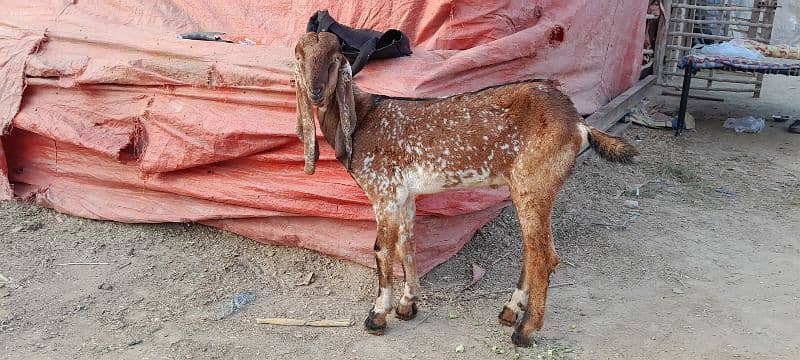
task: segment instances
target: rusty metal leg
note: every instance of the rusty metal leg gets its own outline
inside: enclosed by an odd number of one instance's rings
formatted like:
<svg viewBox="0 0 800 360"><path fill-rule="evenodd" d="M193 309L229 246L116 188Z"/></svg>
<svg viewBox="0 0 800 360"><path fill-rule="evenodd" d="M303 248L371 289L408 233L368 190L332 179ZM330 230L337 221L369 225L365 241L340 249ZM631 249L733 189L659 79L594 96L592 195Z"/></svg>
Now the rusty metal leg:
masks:
<svg viewBox="0 0 800 360"><path fill-rule="evenodd" d="M683 80L683 84L676 127L676 136L680 136L685 128L685 119L692 75L694 70L692 61L688 61L685 67L685 71Z"/></svg>

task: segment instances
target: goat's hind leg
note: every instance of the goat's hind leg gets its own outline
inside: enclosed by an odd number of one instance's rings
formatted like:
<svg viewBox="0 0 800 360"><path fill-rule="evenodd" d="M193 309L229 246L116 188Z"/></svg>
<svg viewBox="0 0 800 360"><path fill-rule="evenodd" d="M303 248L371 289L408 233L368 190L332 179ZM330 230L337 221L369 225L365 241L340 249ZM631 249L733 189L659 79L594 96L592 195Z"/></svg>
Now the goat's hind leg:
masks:
<svg viewBox="0 0 800 360"><path fill-rule="evenodd" d="M498 317L500 324L506 326L515 326L519 315L525 310L527 305L528 289L525 274L525 267L523 266L515 289L511 297L504 306ZM524 259L523 264L526 262Z"/></svg>
<svg viewBox="0 0 800 360"><path fill-rule="evenodd" d="M415 203L413 199L409 199L400 211L400 225L398 231L398 240L396 246L397 253L403 265L404 278L405 282L403 295L396 310L396 317L402 320L411 320L417 315L417 302L420 291L420 286L414 257L415 251L415 244L413 240L413 227L415 216Z"/></svg>
<svg viewBox="0 0 800 360"><path fill-rule="evenodd" d="M523 169L521 174L510 182L512 199L516 207L522 233L523 253L522 275L516 291L510 302L511 310L524 310L524 314L515 328L512 338L513 344L523 347L530 346L532 333L541 328L544 319L545 307L550 275L554 270L559 261L555 251L551 229L551 213L556 194L562 185L568 169L555 166L548 167L546 162L543 167L527 173ZM524 304L524 309L514 309L515 302ZM505 306L500 320L517 319L510 316L504 319L502 315L506 312ZM540 174L532 177L531 174Z"/></svg>
<svg viewBox="0 0 800 360"><path fill-rule="evenodd" d="M387 325L386 318L393 306L392 285L393 261L394 259L399 225L396 213L386 211L387 207L380 204L376 204L377 237L374 247L376 259L376 269L378 277L378 295L373 304L372 308L364 322L365 327L368 332L377 335L382 335Z"/></svg>

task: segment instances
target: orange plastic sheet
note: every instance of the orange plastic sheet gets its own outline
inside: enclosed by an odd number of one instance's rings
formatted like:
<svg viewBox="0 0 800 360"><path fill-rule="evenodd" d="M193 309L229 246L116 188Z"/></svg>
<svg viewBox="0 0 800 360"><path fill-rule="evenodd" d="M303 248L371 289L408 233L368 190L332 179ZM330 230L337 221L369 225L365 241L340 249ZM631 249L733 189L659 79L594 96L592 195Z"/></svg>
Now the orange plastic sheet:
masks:
<svg viewBox="0 0 800 360"><path fill-rule="evenodd" d="M194 1L7 0L0 21L0 199L21 198L77 216L125 222L198 222L225 229L265 242L308 248L374 267L372 247L376 230L371 205L322 140L316 175L303 174L303 149L294 132L295 108L292 77L293 45L313 11L327 8L341 24L383 30L397 27L409 36L415 53L409 57L371 62L355 79L359 86L371 92L403 96L442 96L527 78L558 78L581 112L590 113L633 84L638 79L646 4L633 0L592 1L588 0L479 2L475 1L367 0L358 2L281 0L260 2L207 0L200 6ZM415 232L420 270L424 273L453 255L480 228L509 203L506 189L476 189L419 197ZM192 31L222 31L255 45L179 40L177 34Z"/></svg>

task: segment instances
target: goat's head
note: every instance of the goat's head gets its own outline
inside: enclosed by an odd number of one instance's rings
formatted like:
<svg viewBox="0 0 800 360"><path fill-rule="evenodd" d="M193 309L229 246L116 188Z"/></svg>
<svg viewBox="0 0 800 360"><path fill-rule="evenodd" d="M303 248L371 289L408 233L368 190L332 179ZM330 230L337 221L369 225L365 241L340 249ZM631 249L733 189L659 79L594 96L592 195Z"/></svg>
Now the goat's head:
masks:
<svg viewBox="0 0 800 360"><path fill-rule="evenodd" d="M329 107L334 103L338 105L339 119L335 139L327 139L333 140L337 158L344 162L348 168L352 154L352 136L355 129L356 120L352 81L352 72L349 63L340 50L340 44L336 35L327 32L317 33L310 32L303 35L295 47L295 72L297 103L297 132L304 145L305 172L313 175L319 154L316 136L313 106L324 112L338 111Z"/></svg>

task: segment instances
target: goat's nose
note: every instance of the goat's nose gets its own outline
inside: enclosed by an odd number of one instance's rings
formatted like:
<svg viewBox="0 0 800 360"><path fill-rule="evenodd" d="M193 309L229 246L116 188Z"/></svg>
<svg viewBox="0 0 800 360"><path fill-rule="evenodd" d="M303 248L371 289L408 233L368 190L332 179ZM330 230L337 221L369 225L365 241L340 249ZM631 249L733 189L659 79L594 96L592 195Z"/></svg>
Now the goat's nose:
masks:
<svg viewBox="0 0 800 360"><path fill-rule="evenodd" d="M310 96L313 101L317 102L322 101L323 97L323 90L320 86L319 88L312 88L310 92Z"/></svg>

